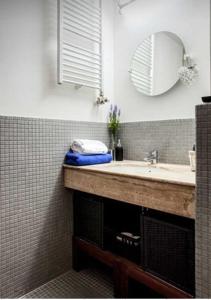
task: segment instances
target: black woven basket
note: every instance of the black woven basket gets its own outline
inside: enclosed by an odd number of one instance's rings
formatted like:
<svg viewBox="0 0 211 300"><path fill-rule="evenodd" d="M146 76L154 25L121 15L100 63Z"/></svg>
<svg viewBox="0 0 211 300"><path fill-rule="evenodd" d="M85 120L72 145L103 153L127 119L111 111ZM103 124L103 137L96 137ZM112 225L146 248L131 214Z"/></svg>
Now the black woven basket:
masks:
<svg viewBox="0 0 211 300"><path fill-rule="evenodd" d="M79 192L75 192L74 195L74 235L80 237L101 247L103 247L103 202L101 198L88 194Z"/></svg>
<svg viewBox="0 0 211 300"><path fill-rule="evenodd" d="M194 246L194 232L193 228L182 227L152 217L144 216L144 234L145 238L144 243L144 266L146 270L183 289L193 294L194 294L195 285Z"/></svg>

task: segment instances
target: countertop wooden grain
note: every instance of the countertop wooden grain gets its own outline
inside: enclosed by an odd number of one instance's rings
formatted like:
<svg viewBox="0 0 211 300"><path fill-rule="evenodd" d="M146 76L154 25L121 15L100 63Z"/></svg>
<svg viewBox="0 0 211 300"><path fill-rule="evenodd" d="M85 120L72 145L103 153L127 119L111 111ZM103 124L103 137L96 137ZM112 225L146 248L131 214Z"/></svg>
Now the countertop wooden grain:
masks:
<svg viewBox="0 0 211 300"><path fill-rule="evenodd" d="M86 192L113 199L154 209L190 218L195 218L195 173L191 172L190 167L181 165L165 164L148 165L147 163L138 161L124 161L122 162L113 162L109 164L105 164L79 167L64 165L64 183L65 187Z"/></svg>

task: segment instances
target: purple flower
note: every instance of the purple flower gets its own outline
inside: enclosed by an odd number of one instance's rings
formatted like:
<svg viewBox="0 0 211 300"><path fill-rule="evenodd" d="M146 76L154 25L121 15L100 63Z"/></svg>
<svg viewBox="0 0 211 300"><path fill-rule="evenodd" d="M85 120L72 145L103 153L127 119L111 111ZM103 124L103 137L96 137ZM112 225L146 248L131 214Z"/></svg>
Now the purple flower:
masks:
<svg viewBox="0 0 211 300"><path fill-rule="evenodd" d="M114 105L112 105L111 103L110 108L108 115L110 122L119 122L119 118L120 118L121 111L116 104Z"/></svg>
<svg viewBox="0 0 211 300"><path fill-rule="evenodd" d="M113 111L113 118L116 119L117 115L117 109L118 111L117 105L115 105Z"/></svg>

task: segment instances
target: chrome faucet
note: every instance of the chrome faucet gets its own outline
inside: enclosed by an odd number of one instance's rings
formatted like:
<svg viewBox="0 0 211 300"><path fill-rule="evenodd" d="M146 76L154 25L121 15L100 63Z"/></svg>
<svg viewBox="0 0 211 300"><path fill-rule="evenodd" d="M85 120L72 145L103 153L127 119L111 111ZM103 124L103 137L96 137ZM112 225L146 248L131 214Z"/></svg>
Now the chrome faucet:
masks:
<svg viewBox="0 0 211 300"><path fill-rule="evenodd" d="M149 164L154 164L158 163L159 158L158 154L158 150L152 150L154 151L147 152L147 155L144 159L144 161L151 163Z"/></svg>

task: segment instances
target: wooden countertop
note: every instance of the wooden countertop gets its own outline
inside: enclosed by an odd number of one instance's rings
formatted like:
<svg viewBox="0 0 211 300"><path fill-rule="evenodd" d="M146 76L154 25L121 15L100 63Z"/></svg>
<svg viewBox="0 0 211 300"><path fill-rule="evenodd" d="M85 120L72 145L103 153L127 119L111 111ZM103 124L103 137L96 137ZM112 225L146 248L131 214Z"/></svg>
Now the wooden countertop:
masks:
<svg viewBox="0 0 211 300"><path fill-rule="evenodd" d="M122 176L129 176L135 178L144 178L149 180L174 183L177 184L195 186L195 173L191 171L189 166L182 165L166 164L161 164L149 165L148 163L140 161L130 161L126 160L122 162L113 162L105 164L94 165L77 167L68 165L64 165L65 168L77 169L86 170L103 173L114 174Z"/></svg>
<svg viewBox="0 0 211 300"><path fill-rule="evenodd" d="M125 161L121 162L114 162L107 164L77 167L74 166L64 165L64 183L65 187L82 191L125 202L142 206L174 214L191 218L195 218L195 173L191 171L189 166L166 164L162 164L150 165L144 162L136 161Z"/></svg>

